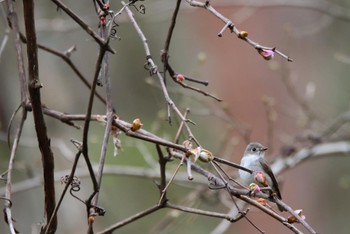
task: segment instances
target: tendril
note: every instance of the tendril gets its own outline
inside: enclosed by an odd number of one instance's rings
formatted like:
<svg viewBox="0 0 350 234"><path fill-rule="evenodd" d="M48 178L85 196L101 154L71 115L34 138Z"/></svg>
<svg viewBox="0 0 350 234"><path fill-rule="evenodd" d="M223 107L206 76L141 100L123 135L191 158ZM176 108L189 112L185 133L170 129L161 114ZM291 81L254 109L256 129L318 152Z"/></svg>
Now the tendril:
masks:
<svg viewBox="0 0 350 234"><path fill-rule="evenodd" d="M137 1L145 1L143 0L131 0L129 3L129 5L134 7L136 10L137 11L141 14L145 14L146 8L142 3L138 8L135 4Z"/></svg>

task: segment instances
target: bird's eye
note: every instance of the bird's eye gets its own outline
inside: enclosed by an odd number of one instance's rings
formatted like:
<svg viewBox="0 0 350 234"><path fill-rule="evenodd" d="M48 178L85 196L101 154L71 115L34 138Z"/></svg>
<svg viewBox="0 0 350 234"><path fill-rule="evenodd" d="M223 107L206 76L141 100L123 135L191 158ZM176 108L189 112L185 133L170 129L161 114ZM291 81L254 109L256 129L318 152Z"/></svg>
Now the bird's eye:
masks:
<svg viewBox="0 0 350 234"><path fill-rule="evenodd" d="M255 152L256 150L256 148L252 148L252 151Z"/></svg>

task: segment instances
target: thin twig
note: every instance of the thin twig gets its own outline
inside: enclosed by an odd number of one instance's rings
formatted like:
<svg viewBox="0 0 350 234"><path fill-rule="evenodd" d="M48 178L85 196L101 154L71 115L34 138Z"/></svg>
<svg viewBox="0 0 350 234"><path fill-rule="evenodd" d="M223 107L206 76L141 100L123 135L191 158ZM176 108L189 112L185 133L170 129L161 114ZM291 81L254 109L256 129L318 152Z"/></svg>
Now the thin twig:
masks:
<svg viewBox="0 0 350 234"><path fill-rule="evenodd" d="M5 218L7 223L8 223L10 231L11 234L17 233L16 229L14 227L10 203L8 202L11 201L12 187L12 172L14 164L14 161L20 139L24 124L27 115L27 111L22 106L22 116L19 124L17 128L17 131L12 145L11 152L8 165L6 181L6 186L5 199L9 200L5 202L5 206L4 213L6 214Z"/></svg>
<svg viewBox="0 0 350 234"><path fill-rule="evenodd" d="M93 82L90 94L88 106L86 115L85 116L83 134L83 139L82 152L87 165L90 173L91 179L93 183L94 192L93 192L88 200L88 205L94 196L97 191L98 193L99 186L93 170L92 167L89 156L88 155L88 135L90 123L91 114L93 105L95 89L96 89L97 81L100 69L101 69L101 64L103 60L104 55L106 51L102 48L100 48L100 50L98 58L96 62L96 66L95 71Z"/></svg>
<svg viewBox="0 0 350 234"><path fill-rule="evenodd" d="M177 144L179 143L179 139L183 129L184 123L184 121L181 121L180 125L177 132L175 136L175 141L173 141ZM187 119L187 116L190 111L190 110L191 109L187 108L184 113L183 115L185 119L186 117Z"/></svg>
<svg viewBox="0 0 350 234"><path fill-rule="evenodd" d="M20 80L21 94L21 101L23 102L27 102L29 98L28 89L28 81L25 72L25 68L23 56L23 52L22 45L20 41L20 33L19 29L17 13L14 11L14 7L12 2L11 1L7 1L9 14L8 16L10 27L11 25L12 30L15 34L15 41L16 55L18 66L18 71Z"/></svg>
<svg viewBox="0 0 350 234"><path fill-rule="evenodd" d="M178 84L184 88L192 90L202 94L205 96L211 97L212 98L219 102L220 102L222 101L223 100L215 96L214 95L204 91L198 88L190 86L183 82L177 81L176 78L173 77L173 80ZM188 78L187 79L188 81Z"/></svg>
<svg viewBox="0 0 350 234"><path fill-rule="evenodd" d="M175 8L172 16L171 23L169 27L163 51L163 55L164 53L166 60L164 61L167 61L167 57L170 46L170 43L172 38L176 23L176 21L180 7L181 3L182 0L177 0Z"/></svg>
<svg viewBox="0 0 350 234"><path fill-rule="evenodd" d="M23 108L25 109L25 106L22 105L22 102L16 109L11 116L7 129L7 143L10 150L11 146L11 131L12 125L14 121L14 119L20 109Z"/></svg>
<svg viewBox="0 0 350 234"><path fill-rule="evenodd" d="M82 153L80 149L75 156L75 158L67 183L66 183L64 188L59 199L51 217L48 223L44 234L47 234L54 219L56 218L58 210L60 207L66 193L73 180L77 166L81 153Z"/></svg>
<svg viewBox="0 0 350 234"><path fill-rule="evenodd" d="M104 78L106 86L106 99L107 103L106 108L107 123L106 124L105 131L102 143L99 164L99 168L96 175L98 186L100 189L102 182L102 178L104 169L107 150L108 142L111 133L113 118L114 120L114 111L112 101L112 89L110 76L109 69L109 59L108 52L106 52L104 56L102 69L104 70ZM105 26L101 26L101 35L104 40L108 41L108 38L107 29ZM92 201L92 206L97 206L99 196L99 192L97 192L94 197ZM91 225L92 227L92 222Z"/></svg>
<svg viewBox="0 0 350 234"><path fill-rule="evenodd" d="M184 154L180 162L176 168L172 176L164 188L162 189L160 198L158 204L159 206L163 204L165 200L164 198L167 190L170 185L174 179L180 168L182 166L185 159L185 155Z"/></svg>
<svg viewBox="0 0 350 234"><path fill-rule="evenodd" d="M98 234L110 234L115 230L119 228L135 221L152 213L162 208L162 207L155 205L147 209L129 217L117 223L110 226L102 231L97 233Z"/></svg>
<svg viewBox="0 0 350 234"><path fill-rule="evenodd" d="M177 78L178 74L174 71L171 65L170 65L167 60L165 63L166 65L166 69L169 73L173 81L180 85L181 86L186 89L189 89L202 94L205 96L206 96L210 97L219 102L223 101L222 100L214 95L204 91L198 88L188 85L182 81L178 80ZM184 80L190 81L192 82L201 84L206 86L210 83L207 81L203 81L186 76L184 76Z"/></svg>
<svg viewBox="0 0 350 234"><path fill-rule="evenodd" d="M214 161L230 166L235 168L238 169L246 171L250 173L253 173L253 171L248 168L244 167L240 165L229 161L222 158L216 157L214 156L213 162Z"/></svg>
<svg viewBox="0 0 350 234"><path fill-rule="evenodd" d="M164 77L166 74L166 73L168 65L168 61L169 55L168 55L171 41L175 27L176 21L178 14L181 2L181 0L177 0L175 8L172 16L171 23L168 30L167 36L165 42L164 49L162 50L161 59L162 57L163 67Z"/></svg>

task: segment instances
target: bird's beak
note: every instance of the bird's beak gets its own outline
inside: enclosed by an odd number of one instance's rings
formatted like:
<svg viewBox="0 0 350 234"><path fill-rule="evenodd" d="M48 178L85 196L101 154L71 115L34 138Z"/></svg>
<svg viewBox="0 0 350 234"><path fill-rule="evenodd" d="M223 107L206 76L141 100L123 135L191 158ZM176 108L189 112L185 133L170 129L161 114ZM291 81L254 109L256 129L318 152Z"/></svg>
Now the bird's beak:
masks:
<svg viewBox="0 0 350 234"><path fill-rule="evenodd" d="M266 151L268 148L269 147L264 147L260 150L262 151Z"/></svg>

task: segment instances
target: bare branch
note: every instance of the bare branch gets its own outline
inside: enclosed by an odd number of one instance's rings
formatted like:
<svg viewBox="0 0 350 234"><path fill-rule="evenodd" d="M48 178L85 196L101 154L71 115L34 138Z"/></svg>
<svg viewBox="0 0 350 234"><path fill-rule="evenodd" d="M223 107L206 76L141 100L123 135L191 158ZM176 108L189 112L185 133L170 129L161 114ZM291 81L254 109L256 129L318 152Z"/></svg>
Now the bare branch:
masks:
<svg viewBox="0 0 350 234"><path fill-rule="evenodd" d="M191 6L203 8L207 10L215 16L225 23L225 25L221 30L217 36L222 37L225 30L228 29L233 33L240 39L241 39L246 42L254 48L260 53L263 50L273 51L275 53L279 55L288 61L291 62L293 61L290 57L284 54L278 50L277 51L275 47L271 47L263 46L252 40L246 35L242 36L241 31L238 30L235 26L233 22L224 16L220 13L214 8L210 5L209 1L207 1L203 3L198 1L192 0L186 0ZM266 59L265 55L263 57Z"/></svg>
<svg viewBox="0 0 350 234"><path fill-rule="evenodd" d="M240 214L236 217L232 217L226 214L218 213L216 212L206 211L198 209L172 204L168 202L165 206L169 208L170 208L178 210L189 213L197 214L206 216L220 218L225 219L231 223L239 221L240 219L244 217L245 213L244 214Z"/></svg>

